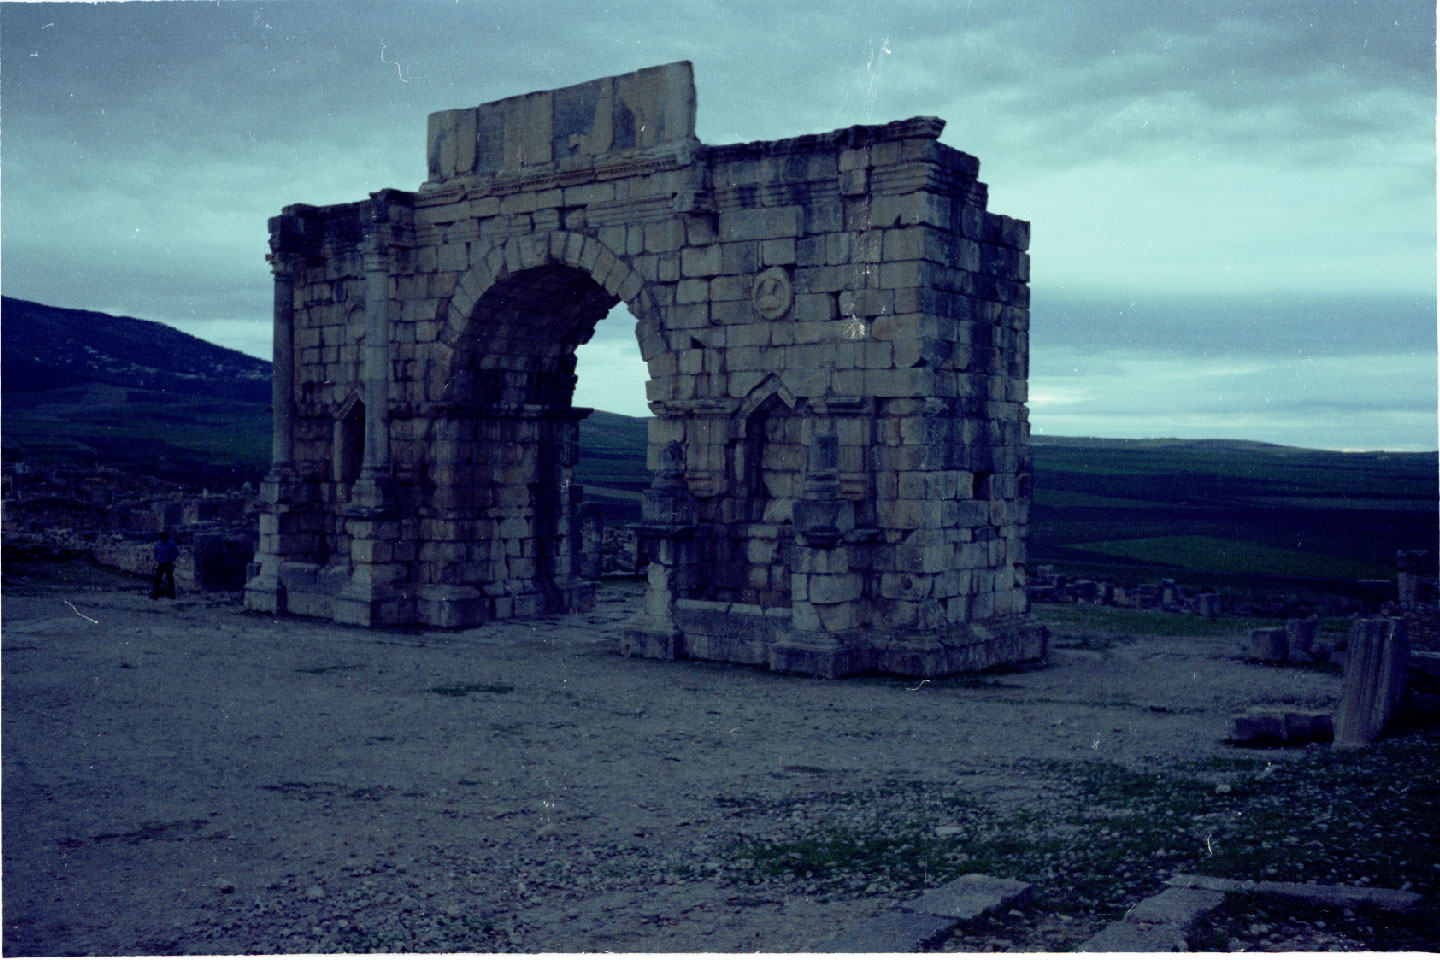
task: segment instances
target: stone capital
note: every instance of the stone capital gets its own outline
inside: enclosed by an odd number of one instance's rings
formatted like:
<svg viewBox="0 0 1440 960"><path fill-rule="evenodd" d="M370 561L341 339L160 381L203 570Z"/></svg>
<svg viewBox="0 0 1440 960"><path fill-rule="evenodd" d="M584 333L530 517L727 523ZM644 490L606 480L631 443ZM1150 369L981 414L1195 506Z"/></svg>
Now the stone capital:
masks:
<svg viewBox="0 0 1440 960"><path fill-rule="evenodd" d="M362 246L364 269L367 274L379 272L388 273L390 269L390 255L393 241L384 229L377 229L366 233Z"/></svg>

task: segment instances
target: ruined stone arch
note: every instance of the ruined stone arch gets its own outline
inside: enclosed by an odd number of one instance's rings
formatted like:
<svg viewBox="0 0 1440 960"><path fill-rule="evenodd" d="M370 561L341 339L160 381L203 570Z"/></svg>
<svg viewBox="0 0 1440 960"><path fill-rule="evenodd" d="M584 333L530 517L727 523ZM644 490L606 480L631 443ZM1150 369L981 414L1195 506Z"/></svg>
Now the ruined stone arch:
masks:
<svg viewBox="0 0 1440 960"><path fill-rule="evenodd" d="M636 336L642 350L642 359L650 361L656 352L664 349L659 313L642 278L626 261L624 255L609 248L599 240L576 232L555 231L493 245L483 252L471 256L476 263L460 277L445 312L445 321L436 339L452 352L460 352L476 308L487 293L503 282L523 272L554 266L568 267L586 276L613 299L610 304L623 302L637 321Z"/></svg>
<svg viewBox="0 0 1440 960"><path fill-rule="evenodd" d="M650 565L645 601L625 630L624 651L638 656L713 658L833 677L871 669L926 676L1042 656L1045 631L1029 617L1023 565L1028 524L1028 224L989 212L977 160L938 141L944 122L930 116L774 141L713 146L696 139L692 66L678 63L430 116L426 142L427 179L415 191L381 190L353 204L289 206L269 223L275 287L274 437L249 608L319 615L354 624L465 627L496 618L585 609L593 596L578 555L583 492L572 482L582 410L573 408L574 350L616 302L628 305L648 375L650 485L636 532ZM358 477L346 454L363 449Z"/></svg>

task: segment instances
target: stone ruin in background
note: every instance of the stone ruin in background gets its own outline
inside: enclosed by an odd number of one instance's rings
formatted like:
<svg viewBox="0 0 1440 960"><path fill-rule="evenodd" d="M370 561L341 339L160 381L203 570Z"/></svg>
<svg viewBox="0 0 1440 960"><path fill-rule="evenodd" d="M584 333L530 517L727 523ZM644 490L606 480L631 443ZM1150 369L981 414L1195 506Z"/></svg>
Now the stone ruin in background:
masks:
<svg viewBox="0 0 1440 960"><path fill-rule="evenodd" d="M264 486L257 573L246 586L246 606L364 625L420 624L448 628L588 608L594 588L580 576L582 490L572 482L582 410L572 407L576 350L617 302L629 307L648 374L650 488L638 534L649 565L645 602L626 630L626 652L649 657L718 659L831 677L873 670L926 677L1044 656L1045 629L1029 617L1024 569L1031 480L1027 407L1029 224L988 212L977 159L937 142L944 122L928 117L775 141L709 147L696 139L693 70L684 62L429 116L428 179L416 192L383 190L360 202L324 207L292 205L270 222L274 289L274 467Z"/></svg>

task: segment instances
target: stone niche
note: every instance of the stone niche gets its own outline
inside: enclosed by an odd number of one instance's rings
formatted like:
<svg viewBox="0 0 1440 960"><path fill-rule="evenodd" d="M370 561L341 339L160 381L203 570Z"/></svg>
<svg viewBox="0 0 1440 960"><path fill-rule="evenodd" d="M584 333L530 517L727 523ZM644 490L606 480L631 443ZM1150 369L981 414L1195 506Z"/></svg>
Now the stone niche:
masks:
<svg viewBox="0 0 1440 960"><path fill-rule="evenodd" d="M354 204L288 207L269 223L275 287L274 466L264 485L257 572L245 589L249 609L326 617L347 624L463 628L490 620L587 609L594 588L580 576L583 492L572 481L582 409L572 407L576 349L617 302L628 306L648 373L649 465L654 474L638 531L649 565L646 598L626 630L626 652L646 657L718 659L830 677L872 670L929 677L1045 656L1045 630L1028 616L1024 569L1031 480L1027 414L1029 224L988 212L977 159L937 142L944 122L926 117L776 141L710 146L696 140L693 69L685 61L429 117L426 180L415 192L384 190Z"/></svg>

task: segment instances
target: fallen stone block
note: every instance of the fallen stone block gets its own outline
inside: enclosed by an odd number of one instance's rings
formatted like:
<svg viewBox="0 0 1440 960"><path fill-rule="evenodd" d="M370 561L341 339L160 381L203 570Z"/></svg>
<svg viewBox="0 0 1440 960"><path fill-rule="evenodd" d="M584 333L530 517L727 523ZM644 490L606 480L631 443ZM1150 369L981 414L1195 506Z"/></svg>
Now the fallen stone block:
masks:
<svg viewBox="0 0 1440 960"><path fill-rule="evenodd" d="M1186 934L1201 920L1224 902L1225 893L1206 889L1174 886L1131 907L1122 919L1109 925L1078 947L1081 952L1176 952L1189 950Z"/></svg>
<svg viewBox="0 0 1440 960"><path fill-rule="evenodd" d="M1230 741L1239 744L1266 743L1281 743L1284 735L1283 719L1273 712L1255 712L1253 708L1247 714L1232 719Z"/></svg>
<svg viewBox="0 0 1440 960"><path fill-rule="evenodd" d="M815 953L909 953L921 951L947 936L959 922L954 919L927 914L897 912L878 917L850 931L838 935L813 948Z"/></svg>
<svg viewBox="0 0 1440 960"><path fill-rule="evenodd" d="M1110 924L1074 949L1083 952L1114 952L1137 953L1184 952L1190 949L1183 930L1171 924L1136 924L1123 919Z"/></svg>
<svg viewBox="0 0 1440 960"><path fill-rule="evenodd" d="M1238 744L1282 744L1295 745L1313 742L1326 742L1333 738L1333 716L1328 712L1264 706L1249 708L1245 715L1232 719L1231 742Z"/></svg>
<svg viewBox="0 0 1440 960"><path fill-rule="evenodd" d="M1287 711L1284 715L1283 720L1286 733L1286 741L1290 743L1325 742L1333 740L1333 717L1331 713L1323 711Z"/></svg>
<svg viewBox="0 0 1440 960"><path fill-rule="evenodd" d="M1133 906L1125 915L1125 919L1137 923L1168 923L1187 929L1224 903L1225 893L1200 888L1171 887Z"/></svg>
<svg viewBox="0 0 1440 960"><path fill-rule="evenodd" d="M1245 657L1250 660L1266 663L1282 663L1288 661L1289 637L1287 630L1283 628L1260 628L1252 630L1245 647Z"/></svg>
<svg viewBox="0 0 1440 960"><path fill-rule="evenodd" d="M1425 899L1419 894L1389 889L1340 885L1327 885L1270 881L1245 881L1190 874L1177 874L1163 882L1172 887L1198 889L1223 893L1233 892L1266 895L1317 905L1350 908L1368 906L1393 912L1408 913L1417 909Z"/></svg>
<svg viewBox="0 0 1440 960"><path fill-rule="evenodd" d="M1011 909L1023 908L1032 899L1034 892L1033 885L1020 881L997 878L979 874L972 874L959 877L947 884L926 892L916 899L902 905L903 910L963 920L970 920Z"/></svg>

